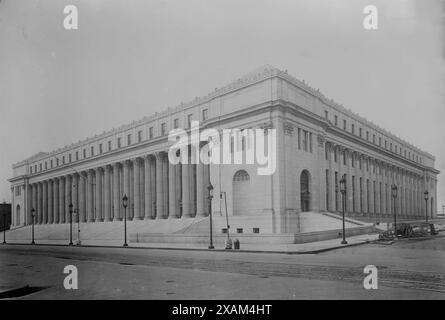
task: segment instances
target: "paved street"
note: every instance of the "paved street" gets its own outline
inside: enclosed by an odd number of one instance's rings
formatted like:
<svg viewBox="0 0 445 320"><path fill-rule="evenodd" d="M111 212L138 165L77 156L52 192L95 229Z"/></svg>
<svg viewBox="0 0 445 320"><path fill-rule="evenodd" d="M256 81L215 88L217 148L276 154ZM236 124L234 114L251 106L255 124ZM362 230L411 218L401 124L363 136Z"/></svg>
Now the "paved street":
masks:
<svg viewBox="0 0 445 320"><path fill-rule="evenodd" d="M392 245L369 244L335 250L323 253L295 255L266 253L239 253L125 248L75 247L15 245L0 245L0 285L17 285L26 283L37 291L17 299L249 299L310 299L314 298L333 299L445 299L445 238L417 241L400 241ZM363 286L363 267L371 264L378 267L379 289L366 291ZM63 288L64 268L68 264L77 266L79 274L79 290L67 290Z"/></svg>

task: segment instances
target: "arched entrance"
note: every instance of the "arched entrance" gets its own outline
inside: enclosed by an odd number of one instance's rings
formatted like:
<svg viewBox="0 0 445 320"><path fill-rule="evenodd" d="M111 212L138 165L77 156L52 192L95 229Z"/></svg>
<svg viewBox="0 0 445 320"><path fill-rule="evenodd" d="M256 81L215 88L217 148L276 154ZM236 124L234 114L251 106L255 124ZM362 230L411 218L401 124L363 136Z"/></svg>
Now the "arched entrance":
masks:
<svg viewBox="0 0 445 320"><path fill-rule="evenodd" d="M17 205L16 210L16 226L19 225L20 225L20 205Z"/></svg>
<svg viewBox="0 0 445 320"><path fill-rule="evenodd" d="M248 173L244 170L239 170L234 174L233 179L233 215L240 215L245 214L251 210L250 203L251 194L250 193L250 177Z"/></svg>
<svg viewBox="0 0 445 320"><path fill-rule="evenodd" d="M301 211L304 212L310 211L310 196L311 198L310 189L310 175L308 171L307 170L303 170L300 176L300 191L301 207Z"/></svg>

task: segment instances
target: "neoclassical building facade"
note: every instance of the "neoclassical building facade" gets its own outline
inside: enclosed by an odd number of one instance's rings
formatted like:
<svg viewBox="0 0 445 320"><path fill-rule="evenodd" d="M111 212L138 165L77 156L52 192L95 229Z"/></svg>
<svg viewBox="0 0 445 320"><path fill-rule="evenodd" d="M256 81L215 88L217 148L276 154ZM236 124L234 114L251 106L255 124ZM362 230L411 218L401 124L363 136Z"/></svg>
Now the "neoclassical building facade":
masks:
<svg viewBox="0 0 445 320"><path fill-rule="evenodd" d="M13 165L13 176L10 180L12 194L13 226L32 224L31 211L35 210L35 224L59 224L69 222L69 204L73 205L76 220L86 223L122 220L124 212L121 199L125 193L130 200L125 212L129 220L185 219L209 216L209 183L213 186L212 212L216 214L227 211L228 216L243 217L247 223L261 219L261 233L296 233L295 218L302 212L341 212L342 205L337 183L345 176L347 189L345 212L359 219L383 222L391 218L395 209L398 216L404 219L420 219L436 216L437 182L438 171L434 168L434 157L327 98L323 94L285 72L270 66L265 66L208 95L101 134L48 153L43 152ZM167 153L172 144L168 139L169 131L176 128L189 130L192 120L200 121L201 130L212 127L220 132L225 128L262 129L267 135L271 128L276 131L276 171L270 175L258 175L255 164L173 164L168 161ZM398 186L398 195L394 204L390 193L393 183ZM246 143L242 141L234 146L244 152ZM430 195L426 204L424 199L425 190Z"/></svg>

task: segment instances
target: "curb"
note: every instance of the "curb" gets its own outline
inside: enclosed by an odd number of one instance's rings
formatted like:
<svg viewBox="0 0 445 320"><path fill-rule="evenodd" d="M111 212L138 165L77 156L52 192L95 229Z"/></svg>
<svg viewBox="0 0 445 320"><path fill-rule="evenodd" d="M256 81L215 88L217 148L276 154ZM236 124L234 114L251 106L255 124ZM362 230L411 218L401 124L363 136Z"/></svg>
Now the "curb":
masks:
<svg viewBox="0 0 445 320"><path fill-rule="evenodd" d="M252 253L295 254L315 254L334 250L343 248L356 246L374 242L375 240L364 240L356 243L352 243L344 245L338 245L319 249L309 250L286 251L282 250L275 251L271 250L257 250L229 249L218 249L196 248L186 248L164 247L137 247L131 246L131 244L127 247L113 245L108 246L102 245L93 245L91 244L78 246L76 245L71 246L64 244L52 244L44 243L40 244L18 243L8 243L5 245L32 246L45 246L50 247L54 246L61 247L68 247L79 248L83 247L92 248L101 248L124 249L157 250L169 250L192 251L215 252L238 253Z"/></svg>

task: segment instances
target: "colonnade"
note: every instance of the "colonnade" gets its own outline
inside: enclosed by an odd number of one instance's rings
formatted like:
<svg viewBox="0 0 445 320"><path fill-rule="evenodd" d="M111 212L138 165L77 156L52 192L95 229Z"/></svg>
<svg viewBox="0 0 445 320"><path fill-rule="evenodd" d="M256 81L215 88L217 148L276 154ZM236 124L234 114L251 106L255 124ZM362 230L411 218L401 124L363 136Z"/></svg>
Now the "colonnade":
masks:
<svg viewBox="0 0 445 320"><path fill-rule="evenodd" d="M173 164L169 162L167 152L157 152L157 153L113 163L36 182L29 184L28 224L32 224L31 209L35 209L35 223L40 224L63 223L70 223L70 213L69 204L73 205L73 221L90 222L114 221L123 219L124 211L122 199L125 194L128 198L128 206L125 210L127 219L133 220L189 218L199 216L204 217L208 215L208 186L210 182L209 166L201 163L197 164Z"/></svg>

